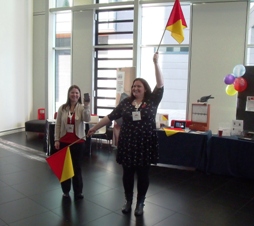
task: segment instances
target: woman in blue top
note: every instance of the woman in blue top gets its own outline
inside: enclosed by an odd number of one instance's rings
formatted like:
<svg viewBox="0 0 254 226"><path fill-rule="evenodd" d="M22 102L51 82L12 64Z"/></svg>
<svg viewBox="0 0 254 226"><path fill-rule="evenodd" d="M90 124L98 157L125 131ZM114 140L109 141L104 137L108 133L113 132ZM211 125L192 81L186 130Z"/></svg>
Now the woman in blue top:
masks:
<svg viewBox="0 0 254 226"><path fill-rule="evenodd" d="M88 136L92 135L97 130L111 121L122 117L123 122L121 126L119 137L116 161L123 166L123 184L125 192L126 202L122 209L122 213L129 213L131 210L131 206L133 197L134 179L135 172L137 175L137 203L135 211L135 215L138 216L143 214L144 201L149 185L149 174L150 164L156 164L158 159L158 143L156 131L155 132L156 124L155 119L158 106L162 98L164 89L163 86L163 79L158 64L158 53L155 53L153 59L155 70L156 82L156 86L152 92L151 89L146 80L141 78L137 78L133 81L131 93L131 96L122 100L119 104L109 115L104 117L101 121L89 130Z"/></svg>

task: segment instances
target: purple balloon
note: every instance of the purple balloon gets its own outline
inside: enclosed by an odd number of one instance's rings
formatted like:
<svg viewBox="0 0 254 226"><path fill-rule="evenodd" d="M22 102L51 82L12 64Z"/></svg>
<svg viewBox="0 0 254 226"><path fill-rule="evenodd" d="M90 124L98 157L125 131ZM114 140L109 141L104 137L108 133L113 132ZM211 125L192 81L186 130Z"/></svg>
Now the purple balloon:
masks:
<svg viewBox="0 0 254 226"><path fill-rule="evenodd" d="M235 76L231 74L227 74L229 75L225 76L224 81L224 83L228 85L233 84L235 80Z"/></svg>

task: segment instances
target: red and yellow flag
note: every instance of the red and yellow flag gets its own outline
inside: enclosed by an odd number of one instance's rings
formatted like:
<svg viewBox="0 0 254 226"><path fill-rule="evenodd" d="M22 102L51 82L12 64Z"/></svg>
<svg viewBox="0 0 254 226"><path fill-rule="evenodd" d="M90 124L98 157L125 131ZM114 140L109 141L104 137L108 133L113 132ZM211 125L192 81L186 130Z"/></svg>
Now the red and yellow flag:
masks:
<svg viewBox="0 0 254 226"><path fill-rule="evenodd" d="M166 30L171 31L171 35L179 44L183 42L184 38L184 34L183 29L185 29L187 26L182 10L179 0L175 0L175 2L169 18L166 26Z"/></svg>
<svg viewBox="0 0 254 226"><path fill-rule="evenodd" d="M74 172L73 167L71 155L69 146L67 146L46 159L46 160L53 171L59 180L61 182L62 182L73 177L74 176Z"/></svg>

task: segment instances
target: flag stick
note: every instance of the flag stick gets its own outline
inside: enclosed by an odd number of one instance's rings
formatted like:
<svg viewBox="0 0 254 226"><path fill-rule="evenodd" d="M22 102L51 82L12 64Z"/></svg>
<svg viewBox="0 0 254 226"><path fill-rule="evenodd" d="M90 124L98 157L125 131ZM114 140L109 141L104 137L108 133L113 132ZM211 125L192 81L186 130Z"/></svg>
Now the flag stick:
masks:
<svg viewBox="0 0 254 226"><path fill-rule="evenodd" d="M157 51L155 52L158 52L160 46L165 33L166 30L166 26L164 30L164 31L159 44L157 48Z"/></svg>
<svg viewBox="0 0 254 226"><path fill-rule="evenodd" d="M69 145L68 144L69 147L74 144L86 137L86 135L81 138L77 140Z"/></svg>

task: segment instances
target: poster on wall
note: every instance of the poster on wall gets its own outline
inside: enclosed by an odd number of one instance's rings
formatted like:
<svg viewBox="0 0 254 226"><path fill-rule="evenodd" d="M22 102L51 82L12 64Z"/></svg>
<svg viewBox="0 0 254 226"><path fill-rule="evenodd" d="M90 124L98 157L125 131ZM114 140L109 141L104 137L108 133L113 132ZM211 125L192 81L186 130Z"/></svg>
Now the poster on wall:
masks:
<svg viewBox="0 0 254 226"><path fill-rule="evenodd" d="M246 111L254 112L254 96L247 96L246 99Z"/></svg>
<svg viewBox="0 0 254 226"><path fill-rule="evenodd" d="M124 83L125 79L124 81L125 75L125 71L117 71L117 79L116 92L120 94L124 92Z"/></svg>

